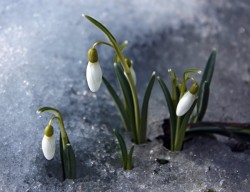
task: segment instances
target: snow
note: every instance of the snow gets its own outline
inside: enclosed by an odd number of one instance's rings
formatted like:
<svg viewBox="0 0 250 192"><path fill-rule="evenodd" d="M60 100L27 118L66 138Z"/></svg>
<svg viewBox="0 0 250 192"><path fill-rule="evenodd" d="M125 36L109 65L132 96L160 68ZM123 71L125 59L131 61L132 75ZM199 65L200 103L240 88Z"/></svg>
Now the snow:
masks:
<svg viewBox="0 0 250 192"><path fill-rule="evenodd" d="M135 150L135 168L131 171L123 171L120 163L119 148L112 131L116 127L122 132L122 123L112 100L103 84L97 93L90 93L85 78L87 62L87 51L96 40L105 40L105 36L82 17L82 13L90 15L104 23L119 41L128 40L129 44L125 53L134 60L134 66L137 73L139 95L141 98L153 69L168 82L167 69L173 66L179 76L188 66L203 69L207 58L213 47L218 48L218 63L212 84L211 99L207 119L230 121L249 121L249 62L249 38L246 33L249 29L249 3L229 1L226 6L214 0L209 3L196 0L187 1L183 0L153 1L146 0L134 1L113 0L108 2L100 1L65 1L53 0L36 1L28 0L11 1L1 0L0 5L0 127L1 134L0 145L0 191L146 191L204 191L210 189L217 191L248 191L250 177L248 169L250 161L249 153L233 153L228 146L210 138L198 138L188 143L183 152L173 153L163 148L160 142L155 139L161 132L160 126L162 119L168 116L165 101L159 87L156 83L150 104L149 118L151 142L145 145L137 146ZM62 181L59 150L59 133L57 125L54 125L57 145L55 158L49 162L43 157L41 146L43 131L51 116L47 114L37 115L35 110L44 106L49 106L59 109L63 115L68 135L77 157L78 179ZM104 75L115 85L115 78L112 68L113 52L101 46L98 50ZM156 157L168 159L169 163L161 165L155 161ZM127 143L131 145L129 135L125 134Z"/></svg>

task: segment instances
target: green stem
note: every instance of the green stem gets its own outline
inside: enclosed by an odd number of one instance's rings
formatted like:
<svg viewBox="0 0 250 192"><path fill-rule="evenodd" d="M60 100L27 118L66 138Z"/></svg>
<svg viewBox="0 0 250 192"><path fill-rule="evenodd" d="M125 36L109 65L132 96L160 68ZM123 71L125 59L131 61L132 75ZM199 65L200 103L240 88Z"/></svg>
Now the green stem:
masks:
<svg viewBox="0 0 250 192"><path fill-rule="evenodd" d="M53 120L56 119L58 120L59 127L61 134L61 136L63 144L63 149L66 149L67 144L69 144L69 142L66 131L64 125L62 116L60 112L56 109L49 107L44 107L40 109L36 112L39 113L41 113L47 111L45 112L49 112L55 115L54 116L50 121L51 121L51 124Z"/></svg>
<svg viewBox="0 0 250 192"><path fill-rule="evenodd" d="M136 143L138 144L141 143L140 134L139 134L141 130L140 129L140 119L139 104L136 90L132 76L129 68L126 63L123 55L119 48L119 47L115 41L112 41L114 48L119 58L123 68L128 78L130 87L131 89L133 99L134 107L135 117L136 129L135 142Z"/></svg>
<svg viewBox="0 0 250 192"><path fill-rule="evenodd" d="M177 122L175 135L175 139L174 148L170 150L175 151L179 150L177 149L180 141L180 140L179 136L180 138L180 131L181 121L181 117L177 117Z"/></svg>
<svg viewBox="0 0 250 192"><path fill-rule="evenodd" d="M107 42L97 41L99 42L95 42L92 47L93 48L95 48L97 45L102 44L107 45L113 48L114 48L113 45Z"/></svg>

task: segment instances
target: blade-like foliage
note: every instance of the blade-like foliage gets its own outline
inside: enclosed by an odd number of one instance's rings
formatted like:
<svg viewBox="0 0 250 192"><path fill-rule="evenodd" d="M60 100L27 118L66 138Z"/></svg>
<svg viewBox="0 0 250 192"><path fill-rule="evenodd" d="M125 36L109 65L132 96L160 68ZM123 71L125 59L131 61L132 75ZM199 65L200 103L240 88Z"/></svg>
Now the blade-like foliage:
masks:
<svg viewBox="0 0 250 192"><path fill-rule="evenodd" d="M126 170L127 168L128 156L127 152L127 148L124 140L120 133L116 130L114 130L114 133L118 141L121 151L122 160L123 164L123 168Z"/></svg>
<svg viewBox="0 0 250 192"><path fill-rule="evenodd" d="M214 49L210 55L205 68L200 85L201 85L201 89L199 90L198 97L197 105L198 111L197 117L196 117L194 122L201 122L206 112L207 107L209 98L209 91L214 69L216 58L216 52Z"/></svg>
<svg viewBox="0 0 250 192"><path fill-rule="evenodd" d="M125 107L125 111L127 112L130 124L127 131L134 130L136 130L135 126L134 111L134 107L132 94L129 83L120 66L117 65L119 64L114 63L115 73L119 82L119 84L121 88L125 104L124 109ZM137 134L135 133L134 133L135 135Z"/></svg>
<svg viewBox="0 0 250 192"><path fill-rule="evenodd" d="M171 96L168 89L166 85L160 77L157 77L159 83L163 91L165 98L167 102L168 107L170 115L170 122L171 132L170 130L171 134L171 148L172 150L175 142L175 140L174 137L175 139L176 129L175 131L176 125L176 112L172 101Z"/></svg>
<svg viewBox="0 0 250 192"><path fill-rule="evenodd" d="M75 179L76 177L76 161L74 151L71 145L69 144L67 144L66 149L63 150L63 162L65 178L70 179Z"/></svg>
<svg viewBox="0 0 250 192"><path fill-rule="evenodd" d="M141 133L140 138L142 143L146 142L147 126L148 109L149 99L151 94L155 79L155 72L153 72L150 80L146 90L145 93L142 106L141 113L141 126L140 135Z"/></svg>
<svg viewBox="0 0 250 192"><path fill-rule="evenodd" d="M181 142L178 142L177 146L175 146L175 150L179 151L180 150L181 150L183 143L187 127L188 123L189 120L193 110L195 106L197 101L195 101L192 105L190 109L188 111L184 116L185 117L182 117L181 125L180 129L180 133L179 133L178 137Z"/></svg>
<svg viewBox="0 0 250 192"><path fill-rule="evenodd" d="M198 113L197 116L197 120L198 122L202 120L206 112L207 107L209 99L209 85L207 81L203 81L205 82L203 83L199 92L198 101L200 102L197 102L197 109Z"/></svg>
<svg viewBox="0 0 250 192"><path fill-rule="evenodd" d="M122 103L115 91L114 89L104 77L103 76L103 81L109 92L115 102L121 117L126 130L128 130L128 128L130 125L129 120Z"/></svg>
<svg viewBox="0 0 250 192"><path fill-rule="evenodd" d="M114 37L106 27L99 22L93 18L87 15L82 15L89 20L91 22L102 31L104 32L111 41L112 43L112 41L116 42L116 39Z"/></svg>
<svg viewBox="0 0 250 192"><path fill-rule="evenodd" d="M134 145L132 145L129 152L128 157L127 165L127 169L130 170L133 168L133 159Z"/></svg>

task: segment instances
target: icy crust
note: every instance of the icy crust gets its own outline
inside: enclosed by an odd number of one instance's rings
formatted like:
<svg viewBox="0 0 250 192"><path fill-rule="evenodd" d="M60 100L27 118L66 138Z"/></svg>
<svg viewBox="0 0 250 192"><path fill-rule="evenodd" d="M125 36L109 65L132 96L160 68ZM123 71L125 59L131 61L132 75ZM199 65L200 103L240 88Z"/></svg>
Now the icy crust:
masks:
<svg viewBox="0 0 250 192"><path fill-rule="evenodd" d="M118 147L107 127L103 126L93 126L88 127L88 135L102 135L103 137L95 141L82 134L81 137L89 146L76 151L78 158L78 174L81 178L74 180L67 180L62 183L58 177L58 156L53 163L48 163L40 159L44 163L38 166L37 173L31 176L26 176L26 180L28 184L24 189L30 191L112 191L160 191L177 191L184 192L188 191L201 192L212 190L220 192L237 191L248 191L250 174L248 170L250 162L249 155L250 151L243 153L233 153L228 146L214 139L206 137L199 137L186 143L183 151L173 153L165 148L156 140L136 147L134 159L135 161L133 171L123 171L120 164L120 157L117 151ZM168 163L160 165L155 159L168 159ZM127 143L131 144L126 134Z"/></svg>

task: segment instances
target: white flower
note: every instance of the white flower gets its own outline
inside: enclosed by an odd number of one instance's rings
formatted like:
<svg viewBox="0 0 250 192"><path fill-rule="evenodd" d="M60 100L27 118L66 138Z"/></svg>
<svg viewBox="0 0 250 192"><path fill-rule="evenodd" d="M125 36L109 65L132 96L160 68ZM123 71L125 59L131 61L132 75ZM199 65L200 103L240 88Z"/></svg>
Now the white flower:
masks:
<svg viewBox="0 0 250 192"><path fill-rule="evenodd" d="M187 91L180 100L177 106L176 113L177 116L181 116L183 115L189 110L196 98L196 95L193 94L189 91Z"/></svg>
<svg viewBox="0 0 250 192"><path fill-rule="evenodd" d="M42 147L43 153L45 157L47 160L51 160L54 156L55 152L55 139L53 134L51 137L49 137L45 135L44 136L42 142Z"/></svg>
<svg viewBox="0 0 250 192"><path fill-rule="evenodd" d="M42 150L44 155L47 160L51 160L54 156L55 152L55 145L54 130L52 126L50 125L48 125L45 129L44 138L43 136L42 143Z"/></svg>
<svg viewBox="0 0 250 192"><path fill-rule="evenodd" d="M98 91L98 90L100 87L102 80L102 71L100 65L98 61L94 63L92 63L89 61L87 66L86 75L88 85L91 91L94 92Z"/></svg>

